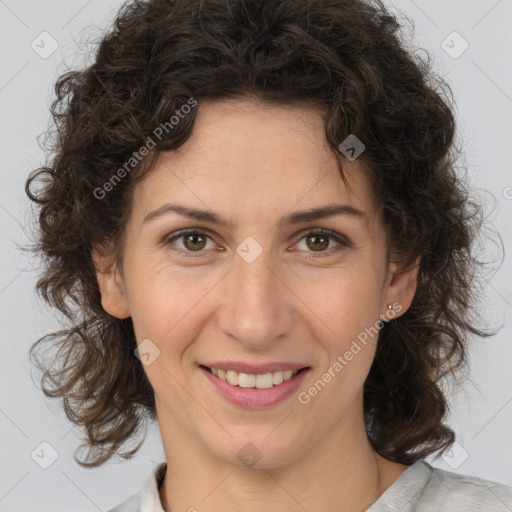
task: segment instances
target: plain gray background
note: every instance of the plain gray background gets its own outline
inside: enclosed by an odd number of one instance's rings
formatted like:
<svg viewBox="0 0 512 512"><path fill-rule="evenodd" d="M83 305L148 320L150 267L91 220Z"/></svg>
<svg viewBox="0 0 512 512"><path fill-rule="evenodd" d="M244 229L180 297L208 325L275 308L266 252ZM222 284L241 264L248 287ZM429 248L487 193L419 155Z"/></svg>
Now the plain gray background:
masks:
<svg viewBox="0 0 512 512"><path fill-rule="evenodd" d="M121 2L93 0L0 0L0 40L1 46L0 101L1 166L0 215L1 236L0 305L2 325L2 342L0 408L0 511L106 511L136 491L156 463L164 460L158 426L151 425L143 448L132 461L113 462L92 470L81 467L72 460L81 433L66 420L59 401L46 399L31 378L28 349L37 338L58 328L58 321L33 292L38 272L14 244L27 242L25 231L33 220L23 186L29 173L45 161L36 139L46 130L55 79L70 66L81 63L88 50L87 41L95 38L108 26ZM430 52L435 60L438 72L447 78L455 94L460 137L465 148L467 166L473 185L492 193L498 201L491 220L508 248L512 240L512 175L509 155L512 112L511 30L512 0L432 0L397 0L391 3L415 20L414 43ZM472 381L452 397L454 406L449 422L457 434L457 444L450 456L430 462L441 468L512 485L512 442L510 436L512 424L512 293L512 266L507 251L505 261L487 288L481 314L490 325L503 325L501 332L493 338L474 341L471 349ZM40 466L51 463L47 470Z"/></svg>

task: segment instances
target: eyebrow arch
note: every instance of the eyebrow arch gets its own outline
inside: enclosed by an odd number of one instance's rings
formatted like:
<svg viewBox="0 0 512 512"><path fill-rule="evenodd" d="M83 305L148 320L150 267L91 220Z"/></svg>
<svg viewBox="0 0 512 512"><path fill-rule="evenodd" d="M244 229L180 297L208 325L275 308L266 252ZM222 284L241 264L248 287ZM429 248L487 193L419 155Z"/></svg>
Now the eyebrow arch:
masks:
<svg viewBox="0 0 512 512"><path fill-rule="evenodd" d="M324 206L307 210L299 211L293 213L283 218L281 223L292 225L312 221L318 220L339 215L347 215L365 221L367 220L367 216L364 211L347 204L329 204Z"/></svg>
<svg viewBox="0 0 512 512"><path fill-rule="evenodd" d="M278 224L293 225L318 220L339 215L347 215L367 222L367 216L364 211L347 204L329 204L324 206L295 212L284 217ZM221 216L213 212L206 210L202 210L180 204L175 204L168 203L163 205L157 209L152 211L145 216L143 220L143 224L148 223L157 218L169 212L174 212L185 217L195 220L216 224L227 228L231 227L231 223Z"/></svg>

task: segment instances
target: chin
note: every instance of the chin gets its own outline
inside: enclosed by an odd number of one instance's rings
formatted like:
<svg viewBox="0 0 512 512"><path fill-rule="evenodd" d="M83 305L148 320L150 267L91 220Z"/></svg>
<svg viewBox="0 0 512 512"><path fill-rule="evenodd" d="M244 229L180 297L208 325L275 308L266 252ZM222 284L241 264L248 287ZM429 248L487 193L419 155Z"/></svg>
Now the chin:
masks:
<svg viewBox="0 0 512 512"><path fill-rule="evenodd" d="M269 436L270 430L267 428L258 432L254 431L250 434L235 436L222 445L208 446L213 455L227 464L238 467L244 467L250 469L272 469L281 468L294 462L300 455L296 446L304 447L304 441L298 439L294 441L294 437L281 431L279 435L275 432Z"/></svg>

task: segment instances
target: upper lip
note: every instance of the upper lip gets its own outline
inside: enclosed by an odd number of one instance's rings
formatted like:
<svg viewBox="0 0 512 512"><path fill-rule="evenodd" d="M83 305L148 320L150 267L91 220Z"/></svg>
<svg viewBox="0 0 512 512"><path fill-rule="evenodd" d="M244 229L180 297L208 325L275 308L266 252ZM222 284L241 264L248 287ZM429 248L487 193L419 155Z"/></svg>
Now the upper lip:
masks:
<svg viewBox="0 0 512 512"><path fill-rule="evenodd" d="M212 368L236 371L240 373L255 374L257 375L279 371L294 370L299 370L307 367L307 365L291 362L273 362L262 364L247 363L240 361L215 361L202 364L205 366Z"/></svg>

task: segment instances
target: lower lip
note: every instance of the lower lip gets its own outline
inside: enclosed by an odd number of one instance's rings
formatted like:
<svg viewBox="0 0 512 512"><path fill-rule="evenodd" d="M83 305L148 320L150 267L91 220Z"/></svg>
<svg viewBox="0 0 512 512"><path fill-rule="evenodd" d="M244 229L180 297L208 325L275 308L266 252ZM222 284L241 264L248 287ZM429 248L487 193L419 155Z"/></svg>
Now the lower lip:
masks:
<svg viewBox="0 0 512 512"><path fill-rule="evenodd" d="M301 383L311 368L305 368L290 379L270 388L263 389L255 388L245 388L238 386L234 386L212 374L209 370L200 367L204 374L223 396L234 405L247 408L263 408L275 405L283 401L296 392Z"/></svg>

